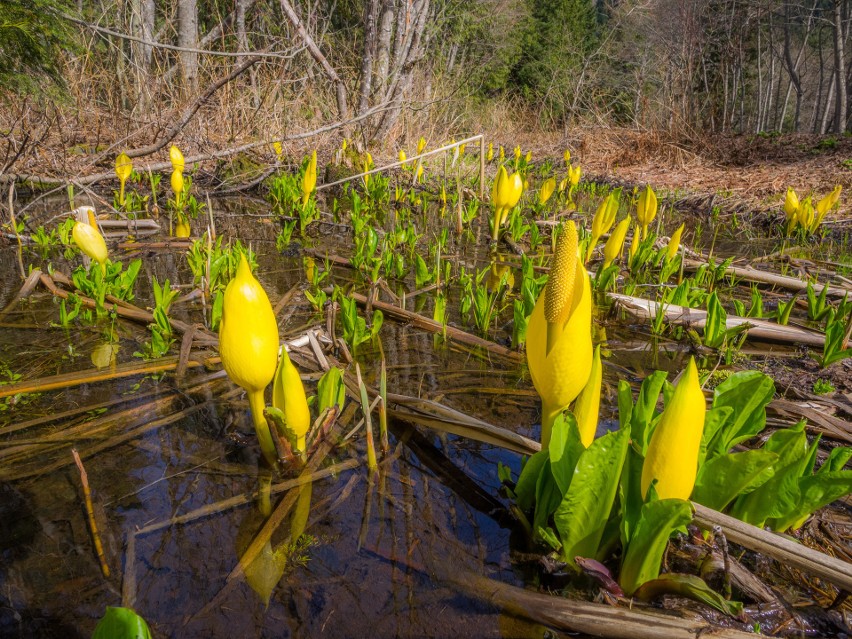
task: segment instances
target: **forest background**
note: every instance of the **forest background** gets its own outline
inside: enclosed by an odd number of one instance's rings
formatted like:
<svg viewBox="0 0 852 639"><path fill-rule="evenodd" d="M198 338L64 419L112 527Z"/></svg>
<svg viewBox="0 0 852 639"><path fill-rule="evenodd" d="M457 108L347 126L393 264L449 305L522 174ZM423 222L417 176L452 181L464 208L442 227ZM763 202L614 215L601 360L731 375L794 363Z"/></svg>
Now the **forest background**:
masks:
<svg viewBox="0 0 852 639"><path fill-rule="evenodd" d="M344 135L380 153L412 148L421 135L435 144L483 131L495 144L520 145L555 155L570 147L589 168L612 172L633 167L636 181L694 178L736 189L779 192L792 175L807 180L847 182L852 146L848 142L852 73L848 58L852 0L288 0L129 0L109 1L12 0L0 2L0 180L11 181L108 170L115 155L124 150L132 157L164 155L172 142L192 153L215 154L218 180L240 182L234 163L259 153L274 158L270 143L279 140L297 163L308 148L331 148ZM761 181L748 172L767 158L782 168Z"/></svg>

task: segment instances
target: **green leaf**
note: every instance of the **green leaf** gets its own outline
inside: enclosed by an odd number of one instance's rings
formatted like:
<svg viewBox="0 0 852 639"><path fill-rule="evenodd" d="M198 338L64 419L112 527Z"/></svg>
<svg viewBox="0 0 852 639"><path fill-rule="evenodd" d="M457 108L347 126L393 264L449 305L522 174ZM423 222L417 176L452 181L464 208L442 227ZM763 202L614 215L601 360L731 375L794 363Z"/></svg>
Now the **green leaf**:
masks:
<svg viewBox="0 0 852 639"><path fill-rule="evenodd" d="M666 371L656 371L644 379L631 416L631 438L638 447L643 457L647 451L647 447L650 440L651 430L650 426L653 419L655 410L659 395L667 376Z"/></svg>
<svg viewBox="0 0 852 639"><path fill-rule="evenodd" d="M551 437L548 449L551 473L560 491L560 498L568 492L578 459L584 450L575 417L571 414L563 411L555 420L552 428Z"/></svg>
<svg viewBox="0 0 852 639"><path fill-rule="evenodd" d="M692 494L693 500L717 511L721 511L739 495L755 488L768 480L772 475L771 467L779 458L777 453L764 450L751 450L743 452L723 454L709 461L700 468Z"/></svg>
<svg viewBox="0 0 852 639"><path fill-rule="evenodd" d="M533 523L533 531L547 526L550 517L560 504L562 497L561 492L552 475L550 460L546 459L544 466L537 479L536 488L536 499Z"/></svg>
<svg viewBox="0 0 852 639"><path fill-rule="evenodd" d="M530 511L535 505L538 478L549 458L549 454L547 450L542 450L532 455L526 462L522 469L514 490L518 507L524 511Z"/></svg>
<svg viewBox="0 0 852 639"><path fill-rule="evenodd" d="M658 578L645 583L636 591L635 596L640 600L649 601L663 594L674 594L690 598L708 605L732 617L738 618L742 614L743 606L741 602L725 600L721 595L710 588L701 578L694 575L675 573L666 573Z"/></svg>
<svg viewBox="0 0 852 639"><path fill-rule="evenodd" d="M342 411L345 401L345 387L343 383L343 374L340 368L336 367L331 367L320 379L317 386L318 408L319 413L330 407L336 406Z"/></svg>
<svg viewBox="0 0 852 639"><path fill-rule="evenodd" d="M809 516L817 510L852 492L852 471L841 470L839 471L821 473L803 478L799 481L799 492L800 498L796 508L782 518L770 520L771 527L781 533L789 528L798 529Z"/></svg>
<svg viewBox="0 0 852 639"><path fill-rule="evenodd" d="M729 406L734 412L733 418L717 436L708 448L708 458L723 454L736 444L750 438L763 430L766 422L765 407L772 399L775 390L773 379L758 371L741 371L732 375L715 389L712 408Z"/></svg>
<svg viewBox="0 0 852 639"><path fill-rule="evenodd" d="M562 554L563 560L574 566L574 556L594 558L614 501L629 443L629 434L627 430L619 430L607 434L595 440L579 457L569 491L562 499L554 515L555 524L563 545Z"/></svg>
<svg viewBox="0 0 852 639"><path fill-rule="evenodd" d="M629 542L624 558L618 582L629 597L644 583L658 577L662 557L670 536L675 530L691 521L692 517L692 507L688 501L677 499L666 499L648 502L642 506L637 527Z"/></svg>
<svg viewBox="0 0 852 639"><path fill-rule="evenodd" d="M818 474L827 473L842 470L852 456L852 447L835 447L831 452L826 460L819 469Z"/></svg>
<svg viewBox="0 0 852 639"><path fill-rule="evenodd" d="M629 447L627 453L619 487L619 499L621 507L621 514L620 531L622 548L627 548L629 541L632 537L639 520L643 501L641 490L641 477L644 460L633 447Z"/></svg>
<svg viewBox="0 0 852 639"><path fill-rule="evenodd" d="M734 412L733 408L726 406L721 406L707 410L705 417L705 424L700 445L698 463L699 468L704 464L712 441L731 418Z"/></svg>
<svg viewBox="0 0 852 639"><path fill-rule="evenodd" d="M117 607L107 607L105 615L100 619L92 635L92 639L151 639L151 633L144 619L129 608Z"/></svg>

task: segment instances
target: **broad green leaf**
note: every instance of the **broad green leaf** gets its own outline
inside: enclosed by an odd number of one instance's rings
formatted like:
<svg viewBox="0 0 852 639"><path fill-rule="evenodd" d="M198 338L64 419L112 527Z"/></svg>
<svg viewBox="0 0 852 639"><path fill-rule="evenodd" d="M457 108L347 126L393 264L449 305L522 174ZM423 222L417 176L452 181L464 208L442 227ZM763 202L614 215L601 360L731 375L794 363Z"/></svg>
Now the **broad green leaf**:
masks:
<svg viewBox="0 0 852 639"><path fill-rule="evenodd" d="M675 530L691 521L692 517L692 507L688 501L677 499L667 499L648 502L642 506L638 523L626 551L620 572L619 583L629 597L644 583L656 578L659 574L661 560L670 536Z"/></svg>
<svg viewBox="0 0 852 639"><path fill-rule="evenodd" d="M521 472L514 490L518 507L525 512L532 510L535 504L537 483L540 474L549 458L547 450L542 450L532 455L526 462Z"/></svg>
<svg viewBox="0 0 852 639"><path fill-rule="evenodd" d="M548 450L550 462L550 469L554 479L560 491L560 496L564 496L568 491L578 459L584 450L575 417L569 413L563 412L554 421Z"/></svg>
<svg viewBox="0 0 852 639"><path fill-rule="evenodd" d="M345 401L345 387L343 383L343 374L341 369L337 367L331 367L320 379L317 386L318 408L319 413L330 407L336 406L342 411Z"/></svg>
<svg viewBox="0 0 852 639"><path fill-rule="evenodd" d="M712 408L727 406L734 410L733 418L711 443L708 449L708 458L725 453L738 443L748 439L762 431L766 424L765 408L774 395L774 383L770 377L758 371L741 371L732 375L715 389Z"/></svg>
<svg viewBox="0 0 852 639"><path fill-rule="evenodd" d="M769 437L762 449L778 453L780 458L776 466L781 467L801 459L808 451L807 437L804 431L805 422L801 421L793 426L786 429L778 430Z"/></svg>
<svg viewBox="0 0 852 639"><path fill-rule="evenodd" d="M107 607L106 612L97 624L91 639L151 639L151 633L144 619L129 608L117 607Z"/></svg>
<svg viewBox="0 0 852 639"><path fill-rule="evenodd" d="M740 602L727 600L708 586L701 578L694 575L677 573L666 573L651 581L646 582L636 591L635 596L640 600L649 601L663 594L674 594L690 598L708 605L732 617L738 618L742 613L744 605Z"/></svg>
<svg viewBox="0 0 852 639"><path fill-rule="evenodd" d="M557 509L562 499L562 495L560 490L553 477L550 461L546 459L544 466L537 479L536 488L536 499L533 523L533 530L537 530L541 527L546 527L551 516Z"/></svg>
<svg viewBox="0 0 852 639"><path fill-rule="evenodd" d="M558 552L561 549L562 545L556 533L549 527L539 527L537 530L538 537L545 543Z"/></svg>
<svg viewBox="0 0 852 639"><path fill-rule="evenodd" d="M770 520L770 524L774 530L782 532L790 528L796 529L801 526L808 517L817 510L852 492L852 471L842 470L838 471L821 473L799 479L800 499L796 509L785 517Z"/></svg>
<svg viewBox="0 0 852 639"><path fill-rule="evenodd" d="M569 491L563 498L554 515L555 525L563 545L562 559L573 566L575 555L590 558L595 556L614 501L629 443L629 431L619 430L607 434L597 439L580 455Z"/></svg>
<svg viewBox="0 0 852 639"><path fill-rule="evenodd" d="M705 416L705 424L699 451L699 457L698 464L699 468L704 464L707 457L708 450L714 438L725 426L731 418L734 412L733 408L726 406L722 406L708 409Z"/></svg>
<svg viewBox="0 0 852 639"><path fill-rule="evenodd" d="M629 447L627 452L619 486L619 497L621 509L621 521L620 530L622 547L626 548L634 532L639 519L643 501L641 490L641 475L644 460L634 447Z"/></svg>
<svg viewBox="0 0 852 639"><path fill-rule="evenodd" d="M631 438L638 447L642 456L646 453L651 434L651 424L660 392L667 376L666 371L655 371L643 381L636 404L633 408L631 419Z"/></svg>
<svg viewBox="0 0 852 639"><path fill-rule="evenodd" d="M762 450L750 450L744 452L724 454L708 461L699 469L692 495L693 500L717 511L721 511L739 495L754 489L772 476L771 466L779 459L778 453Z"/></svg>
<svg viewBox="0 0 852 639"><path fill-rule="evenodd" d="M834 472L842 470L852 456L852 447L837 447L832 449L829 456L819 469L818 474Z"/></svg>

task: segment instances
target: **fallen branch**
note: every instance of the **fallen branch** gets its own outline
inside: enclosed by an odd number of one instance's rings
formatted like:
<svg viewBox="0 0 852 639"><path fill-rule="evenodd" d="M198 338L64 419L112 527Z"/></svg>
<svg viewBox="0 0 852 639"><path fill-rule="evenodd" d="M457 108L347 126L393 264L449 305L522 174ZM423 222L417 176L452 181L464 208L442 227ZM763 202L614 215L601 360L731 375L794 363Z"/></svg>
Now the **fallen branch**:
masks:
<svg viewBox="0 0 852 639"><path fill-rule="evenodd" d="M71 452L74 460L79 470L84 497L86 512L90 530L97 557L101 567L103 576L108 579L110 575L110 570L108 566L95 519L89 484L87 474L77 450L72 448Z"/></svg>
<svg viewBox="0 0 852 639"><path fill-rule="evenodd" d="M659 311L664 313L667 323L703 330L706 325L707 311L670 304L661 304L652 300L609 292L608 297L614 300L616 305L632 315L645 319L654 319ZM765 320L727 315L726 325L728 329L743 325L749 326L746 332L749 338L792 344L803 344L820 347L824 345L825 338L824 334L806 330L795 326L785 326Z"/></svg>

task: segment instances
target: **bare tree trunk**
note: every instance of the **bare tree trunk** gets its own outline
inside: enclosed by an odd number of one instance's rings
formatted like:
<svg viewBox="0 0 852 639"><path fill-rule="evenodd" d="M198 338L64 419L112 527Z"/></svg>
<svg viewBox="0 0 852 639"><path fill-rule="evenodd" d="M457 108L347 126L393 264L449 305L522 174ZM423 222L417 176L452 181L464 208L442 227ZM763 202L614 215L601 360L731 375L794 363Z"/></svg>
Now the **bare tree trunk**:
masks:
<svg viewBox="0 0 852 639"><path fill-rule="evenodd" d="M820 116L823 106L822 100L824 79L825 62L823 52L823 30L820 26L818 30L818 43L817 48L819 60L819 79L816 94L816 102L812 114L810 129L812 133L819 133L818 129L820 121Z"/></svg>
<svg viewBox="0 0 852 639"><path fill-rule="evenodd" d="M238 45L238 52L249 52L249 46L246 29L246 18L247 6L250 0L235 0L234 20ZM256 109L259 105L260 100L257 88L256 73L256 66L249 67L249 76L252 93L252 107ZM240 62L238 58L234 66L239 66Z"/></svg>
<svg viewBox="0 0 852 639"><path fill-rule="evenodd" d="M178 0L178 46L189 49L197 48L197 28L198 20L196 0ZM192 95L197 93L198 79L198 54L192 51L181 51L180 56L184 87L184 95Z"/></svg>
<svg viewBox="0 0 852 639"><path fill-rule="evenodd" d="M841 134L845 131L846 124L847 93L845 64L842 10L842 0L834 0L834 69L836 93L835 98L834 129L834 133Z"/></svg>
<svg viewBox="0 0 852 639"><path fill-rule="evenodd" d="M376 15L378 8L378 0L366 0L364 10L363 26L364 30L364 43L362 55L359 100L357 111L357 115L362 115L368 110L372 89L373 61L377 46L376 39Z"/></svg>
<svg viewBox="0 0 852 639"><path fill-rule="evenodd" d="M381 16L378 33L377 51L376 55L377 59L375 85L375 93L380 96L384 94L388 77L390 66L390 56L391 40L393 32L394 14L394 0L382 0Z"/></svg>
<svg viewBox="0 0 852 639"><path fill-rule="evenodd" d="M790 5L786 2L785 9L783 59L788 73L790 77L790 81L796 92L796 102L793 129L794 133L799 131L802 98L804 93L798 69L801 58L806 45L807 35L809 34L811 21L809 16L807 28L804 38L805 41L800 49L795 62L793 61L791 52L790 13ZM784 109L781 118L781 126L786 115L787 101L785 98ZM790 91L788 87L788 97Z"/></svg>
<svg viewBox="0 0 852 639"><path fill-rule="evenodd" d="M828 93L824 105L824 111L820 126L817 132L819 134L823 134L827 132L828 126L829 116L831 112L831 105L834 98L836 80L837 76L836 73L832 73L830 80Z"/></svg>
<svg viewBox="0 0 852 639"><path fill-rule="evenodd" d="M341 121L346 121L349 117L347 101L347 93L345 85L335 70L330 64L305 28L296 12L288 0L279 0L282 11L305 44L311 57L320 65L326 75L335 87L338 114Z"/></svg>
<svg viewBox="0 0 852 639"><path fill-rule="evenodd" d="M149 91L151 66L153 58L153 49L151 45L138 42L131 42L131 58L133 62L136 74L137 90L137 107L146 111L151 97ZM151 43L154 36L155 7L153 0L131 0L131 35Z"/></svg>

